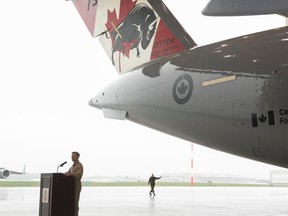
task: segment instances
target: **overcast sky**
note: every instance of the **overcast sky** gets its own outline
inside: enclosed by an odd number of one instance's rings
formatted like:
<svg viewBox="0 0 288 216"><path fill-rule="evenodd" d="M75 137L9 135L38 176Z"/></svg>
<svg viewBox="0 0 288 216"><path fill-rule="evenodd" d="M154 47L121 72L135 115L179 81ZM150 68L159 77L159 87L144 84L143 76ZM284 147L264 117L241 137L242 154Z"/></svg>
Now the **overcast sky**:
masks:
<svg viewBox="0 0 288 216"><path fill-rule="evenodd" d="M72 3L64 0L30 0L28 1L2 1L0 9L0 24L1 30L0 39L0 147L0 166L16 170L22 170L25 164L28 172L56 172L57 166L64 161L68 161L67 165L58 171L66 171L72 163L70 157L71 151L79 151L81 155L80 160L83 164L85 169L85 176L98 175L110 175L149 176L152 172L157 175L166 172L191 172L190 158L194 157L194 172L228 173L254 177L269 177L269 170L279 168L211 150L194 144L193 154L191 148L191 143L153 130L128 121L121 121L105 119L101 111L89 106L88 102L99 90L118 76L110 61L99 44L98 40L92 38L74 7ZM226 18L204 17L201 12L208 0L197 0L189 1L189 7L183 3L188 1L163 0L198 45L203 45L236 36L281 26L285 24L284 18L277 16L266 16L235 18Z"/></svg>

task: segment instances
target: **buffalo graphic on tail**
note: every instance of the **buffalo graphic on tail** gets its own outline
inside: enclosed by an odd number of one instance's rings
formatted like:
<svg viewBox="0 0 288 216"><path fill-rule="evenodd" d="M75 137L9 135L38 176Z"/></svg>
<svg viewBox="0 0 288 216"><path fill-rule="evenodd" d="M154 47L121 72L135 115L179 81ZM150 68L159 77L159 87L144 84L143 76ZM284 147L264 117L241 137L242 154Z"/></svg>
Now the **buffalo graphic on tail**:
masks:
<svg viewBox="0 0 288 216"><path fill-rule="evenodd" d="M110 31L110 37L112 41L112 55L111 57L113 65L115 65L113 54L117 51L122 53L126 56L129 57L130 50L136 48L137 52L137 57L140 57L139 45L141 44L142 49L146 49L150 43L155 33L156 29L157 22L157 18L153 10L145 4L137 4L128 14L122 22L115 28Z"/></svg>

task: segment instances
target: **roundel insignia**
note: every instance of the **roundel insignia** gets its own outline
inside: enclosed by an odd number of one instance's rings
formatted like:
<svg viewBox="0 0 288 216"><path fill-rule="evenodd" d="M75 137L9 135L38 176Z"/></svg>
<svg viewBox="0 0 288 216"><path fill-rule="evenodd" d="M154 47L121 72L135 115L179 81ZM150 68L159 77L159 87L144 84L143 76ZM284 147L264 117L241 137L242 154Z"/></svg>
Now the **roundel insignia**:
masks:
<svg viewBox="0 0 288 216"><path fill-rule="evenodd" d="M186 74L183 74L177 78L173 86L173 97L176 103L181 104L181 105L187 103L190 98L192 94L193 88L193 81L190 75Z"/></svg>

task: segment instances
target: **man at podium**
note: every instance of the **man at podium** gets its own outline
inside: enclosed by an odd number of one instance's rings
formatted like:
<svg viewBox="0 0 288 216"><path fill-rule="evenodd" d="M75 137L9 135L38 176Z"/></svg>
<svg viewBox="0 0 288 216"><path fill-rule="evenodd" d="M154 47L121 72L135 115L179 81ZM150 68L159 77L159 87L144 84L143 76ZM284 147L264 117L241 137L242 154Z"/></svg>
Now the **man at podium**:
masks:
<svg viewBox="0 0 288 216"><path fill-rule="evenodd" d="M79 203L80 193L82 188L81 179L83 175L83 167L79 160L80 155L79 153L75 151L76 152L72 152L71 158L73 162L73 164L69 170L69 171L64 174L67 176L73 176L75 179L75 216L78 216L79 207Z"/></svg>

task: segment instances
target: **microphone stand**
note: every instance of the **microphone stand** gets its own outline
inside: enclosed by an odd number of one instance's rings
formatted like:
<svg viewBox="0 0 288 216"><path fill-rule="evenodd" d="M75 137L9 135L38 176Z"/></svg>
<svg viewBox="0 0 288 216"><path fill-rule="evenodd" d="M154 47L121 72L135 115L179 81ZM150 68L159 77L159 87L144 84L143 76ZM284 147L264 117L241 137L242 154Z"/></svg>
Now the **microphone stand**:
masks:
<svg viewBox="0 0 288 216"><path fill-rule="evenodd" d="M58 170L60 166L60 164L57 168L57 172L58 174Z"/></svg>

